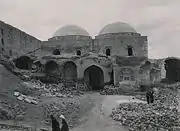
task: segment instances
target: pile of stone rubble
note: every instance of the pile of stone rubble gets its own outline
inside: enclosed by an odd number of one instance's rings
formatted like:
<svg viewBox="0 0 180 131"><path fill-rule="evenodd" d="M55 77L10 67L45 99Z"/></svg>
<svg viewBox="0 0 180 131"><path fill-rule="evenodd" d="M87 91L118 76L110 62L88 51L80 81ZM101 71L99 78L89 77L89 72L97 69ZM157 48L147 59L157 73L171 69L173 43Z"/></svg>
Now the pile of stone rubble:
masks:
<svg viewBox="0 0 180 131"><path fill-rule="evenodd" d="M128 128L132 131L145 131L150 130L151 131L160 130L164 131L166 130L170 130L174 129L178 127L180 130L180 114L178 111L178 100L179 98L176 93L168 89L162 89L155 97L155 101L154 103L149 105L145 103L122 103L117 106L115 110L114 108L110 116L110 118L111 116L114 120L119 121L125 126L130 127ZM146 100L145 99L144 95L143 97L138 96L140 97L135 97L142 100Z"/></svg>
<svg viewBox="0 0 180 131"><path fill-rule="evenodd" d="M25 114L26 108L26 106L22 104L12 103L11 103L4 101L5 102L1 102L0 113L0 119L3 120L23 120L23 118L26 113Z"/></svg>
<svg viewBox="0 0 180 131"><path fill-rule="evenodd" d="M129 84L119 84L118 86L110 85L106 85L103 90L101 90L100 94L105 95L121 95L124 94L122 95L127 94L125 95L131 94L135 94L137 89L137 88L134 87L136 86Z"/></svg>
<svg viewBox="0 0 180 131"><path fill-rule="evenodd" d="M46 121L46 122L44 123L49 124L51 123L50 119L50 115L53 114L53 116L56 116L57 120L60 120L60 115L62 115L63 114L66 118L68 122L68 123L70 126L75 124L77 120L78 119L74 119L73 116L77 116L78 115L73 113L77 113L80 109L81 104L79 100L77 99L79 98L74 98L72 99L68 99L65 101L62 100L58 102L55 102L47 104L42 104L43 111L44 113L44 117ZM67 116L72 116L70 117ZM73 117L73 121L72 119Z"/></svg>
<svg viewBox="0 0 180 131"><path fill-rule="evenodd" d="M38 103L37 99L33 97L29 96L27 96L18 92L14 92L14 96L16 96L18 100L23 101L30 104L34 104L37 105Z"/></svg>
<svg viewBox="0 0 180 131"><path fill-rule="evenodd" d="M73 97L75 95L82 95L84 90L87 90L87 87L85 85L81 84L76 84L76 86L74 86L66 87L63 83L55 84L45 84L39 81L31 80L33 81L25 82L21 83L24 85L23 88L19 89L20 91L19 92L26 94L30 94L38 96L49 96L66 97Z"/></svg>

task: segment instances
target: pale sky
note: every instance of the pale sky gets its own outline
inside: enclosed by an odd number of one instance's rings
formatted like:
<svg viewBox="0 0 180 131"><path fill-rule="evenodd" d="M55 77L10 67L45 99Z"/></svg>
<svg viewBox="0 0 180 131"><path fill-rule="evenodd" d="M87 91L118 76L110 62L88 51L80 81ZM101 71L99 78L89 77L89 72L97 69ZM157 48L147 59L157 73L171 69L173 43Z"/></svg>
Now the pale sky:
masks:
<svg viewBox="0 0 180 131"><path fill-rule="evenodd" d="M148 36L149 50L149 58L155 58L171 56L175 56L180 57L180 45L179 41L180 37L180 13L178 8L180 8L180 0L0 0L0 20L4 21L42 40L46 40L51 37L56 30L61 27L68 24L74 24L79 26L87 30L91 36L97 35L102 28L107 24L119 21L129 23L133 27L140 33Z"/></svg>

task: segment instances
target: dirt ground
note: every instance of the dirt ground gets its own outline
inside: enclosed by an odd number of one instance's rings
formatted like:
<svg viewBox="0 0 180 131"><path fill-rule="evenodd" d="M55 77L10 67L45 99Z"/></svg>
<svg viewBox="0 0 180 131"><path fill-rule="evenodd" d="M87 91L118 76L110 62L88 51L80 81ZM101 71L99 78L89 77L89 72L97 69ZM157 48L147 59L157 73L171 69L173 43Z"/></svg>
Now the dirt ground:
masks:
<svg viewBox="0 0 180 131"><path fill-rule="evenodd" d="M77 98L81 105L78 111L75 112L70 114L66 117L71 117L76 121L77 121L73 127L71 127L71 130L76 131L92 130L93 129L94 131L102 130L106 131L107 130L117 131L115 130L122 131L126 131L125 129L120 126L115 122L109 118L109 115L111 111L115 106L117 101L115 100L120 99L129 99L129 96L128 98L121 96L104 96L99 94L99 92L89 92L82 95L83 96ZM30 127L34 129L45 128L49 129L51 131L50 126L45 125L44 122L43 112L41 106L43 104L53 103L52 102L58 103L63 99L76 99L75 97L73 98L67 98L47 97L41 98L40 104L36 105L25 103L16 99L16 98L13 94L15 90L22 86L20 83L22 82L17 76L13 75L2 66L0 64L0 108L2 105L1 103L5 102L9 104L13 104L14 103L26 107L26 113L23 121L4 120L0 120L0 125L4 124L11 125L20 125L26 127ZM1 130L8 130L6 129L0 129ZM13 130L15 129L11 129L9 130Z"/></svg>

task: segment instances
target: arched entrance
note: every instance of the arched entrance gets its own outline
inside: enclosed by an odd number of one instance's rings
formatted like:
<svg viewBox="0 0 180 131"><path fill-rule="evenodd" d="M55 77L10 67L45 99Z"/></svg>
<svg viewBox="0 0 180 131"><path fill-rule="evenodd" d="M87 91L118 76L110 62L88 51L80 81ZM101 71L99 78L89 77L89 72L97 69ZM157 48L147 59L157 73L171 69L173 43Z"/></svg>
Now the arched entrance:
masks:
<svg viewBox="0 0 180 131"><path fill-rule="evenodd" d="M99 90L103 88L104 86L104 75L102 69L100 67L93 65L89 67L85 70L84 75L84 80L87 85L88 86L92 88L92 90Z"/></svg>
<svg viewBox="0 0 180 131"><path fill-rule="evenodd" d="M27 70L32 68L33 61L30 57L26 56L22 56L20 57L15 60L15 64L17 68L22 69L26 69Z"/></svg>
<svg viewBox="0 0 180 131"><path fill-rule="evenodd" d="M52 61L48 61L45 65L45 72L48 73L52 72L57 71L58 67L58 64L54 61L50 60Z"/></svg>
<svg viewBox="0 0 180 131"><path fill-rule="evenodd" d="M77 78L77 67L75 63L71 61L67 61L69 62L64 63L63 68L64 66L64 79L67 80L76 80Z"/></svg>

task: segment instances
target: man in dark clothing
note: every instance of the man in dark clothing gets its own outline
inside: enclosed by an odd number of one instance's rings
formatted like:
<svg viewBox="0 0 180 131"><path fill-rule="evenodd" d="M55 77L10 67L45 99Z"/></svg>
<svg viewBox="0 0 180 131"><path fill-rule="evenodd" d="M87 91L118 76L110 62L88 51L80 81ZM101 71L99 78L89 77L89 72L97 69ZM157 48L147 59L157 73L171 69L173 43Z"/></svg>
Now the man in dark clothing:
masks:
<svg viewBox="0 0 180 131"><path fill-rule="evenodd" d="M154 101L154 91L153 90L149 90L146 94L147 101L148 105L149 103L153 103Z"/></svg>
<svg viewBox="0 0 180 131"><path fill-rule="evenodd" d="M52 116L54 115L51 115L52 125L52 131L60 131L59 122Z"/></svg>
<svg viewBox="0 0 180 131"><path fill-rule="evenodd" d="M146 94L146 98L148 105L150 102L150 92L149 90Z"/></svg>

